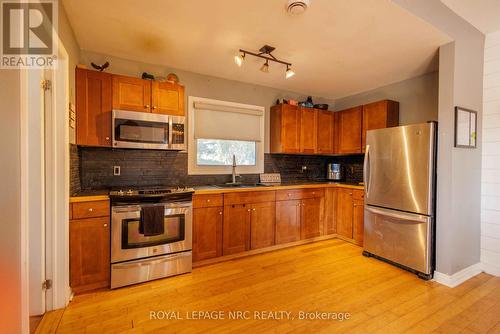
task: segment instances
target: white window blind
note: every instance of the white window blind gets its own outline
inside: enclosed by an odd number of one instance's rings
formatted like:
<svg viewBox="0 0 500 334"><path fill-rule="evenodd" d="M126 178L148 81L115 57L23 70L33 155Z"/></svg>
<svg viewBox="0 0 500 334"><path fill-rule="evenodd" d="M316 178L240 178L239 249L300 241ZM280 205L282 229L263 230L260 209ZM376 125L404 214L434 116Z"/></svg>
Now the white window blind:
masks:
<svg viewBox="0 0 500 334"><path fill-rule="evenodd" d="M262 138L264 112L260 109L247 108L236 106L212 104L204 102L194 102L194 108L195 112L194 119L194 138L231 140L251 141L260 142Z"/></svg>

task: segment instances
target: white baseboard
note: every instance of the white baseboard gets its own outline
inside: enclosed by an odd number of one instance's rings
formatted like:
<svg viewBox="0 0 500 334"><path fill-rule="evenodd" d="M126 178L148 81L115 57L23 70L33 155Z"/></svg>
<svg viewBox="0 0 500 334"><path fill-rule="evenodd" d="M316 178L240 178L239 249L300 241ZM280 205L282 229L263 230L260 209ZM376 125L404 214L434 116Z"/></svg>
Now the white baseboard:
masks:
<svg viewBox="0 0 500 334"><path fill-rule="evenodd" d="M500 276L500 266L496 264L485 262L481 262L483 271L491 275L498 276Z"/></svg>
<svg viewBox="0 0 500 334"><path fill-rule="evenodd" d="M434 274L434 281L449 287L453 288L461 284L471 278L477 275L483 271L483 263L477 263L470 266L454 274L450 275L445 274L435 271Z"/></svg>

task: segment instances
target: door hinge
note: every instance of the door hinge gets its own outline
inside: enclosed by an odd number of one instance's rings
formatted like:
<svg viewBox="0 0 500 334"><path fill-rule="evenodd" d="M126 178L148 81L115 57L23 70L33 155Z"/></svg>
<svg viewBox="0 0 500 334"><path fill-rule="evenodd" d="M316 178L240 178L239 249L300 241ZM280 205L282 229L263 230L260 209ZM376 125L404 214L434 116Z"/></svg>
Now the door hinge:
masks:
<svg viewBox="0 0 500 334"><path fill-rule="evenodd" d="M52 288L52 280L50 279L46 279L42 284L42 289L44 290L48 290Z"/></svg>
<svg viewBox="0 0 500 334"><path fill-rule="evenodd" d="M49 80L42 80L41 83L41 88L45 91L50 90L51 88L51 81Z"/></svg>

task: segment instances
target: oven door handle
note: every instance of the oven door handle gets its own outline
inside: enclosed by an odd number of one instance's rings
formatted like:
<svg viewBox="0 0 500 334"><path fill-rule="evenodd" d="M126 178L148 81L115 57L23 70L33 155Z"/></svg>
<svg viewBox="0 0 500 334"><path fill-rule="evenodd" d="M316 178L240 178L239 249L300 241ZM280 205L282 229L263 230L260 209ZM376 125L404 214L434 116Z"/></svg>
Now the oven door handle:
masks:
<svg viewBox="0 0 500 334"><path fill-rule="evenodd" d="M166 210L174 210L185 211L189 210L192 206L191 202L187 202L185 203L175 203L177 204L165 203L163 204ZM141 206L137 205L132 205L134 206L116 206L112 207L112 211L113 213L134 212L138 211L137 212L141 210Z"/></svg>
<svg viewBox="0 0 500 334"><path fill-rule="evenodd" d="M147 259L143 259L121 264L113 264L113 268L116 269L126 269L139 267L143 266L147 266L160 264L165 262L169 262L175 260L185 257L191 256L191 251L183 253L163 256L160 258L155 260Z"/></svg>

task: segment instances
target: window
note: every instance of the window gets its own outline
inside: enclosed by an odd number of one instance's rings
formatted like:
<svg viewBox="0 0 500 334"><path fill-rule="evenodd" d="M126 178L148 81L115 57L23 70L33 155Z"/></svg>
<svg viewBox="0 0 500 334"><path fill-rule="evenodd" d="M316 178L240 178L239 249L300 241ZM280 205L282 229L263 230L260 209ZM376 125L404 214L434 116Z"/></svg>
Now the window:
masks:
<svg viewBox="0 0 500 334"><path fill-rule="evenodd" d="M238 167L237 172L241 174L250 173L262 173L264 156L263 149L264 137L264 107L193 97L189 97L188 156L188 174L230 174L234 156Z"/></svg>

